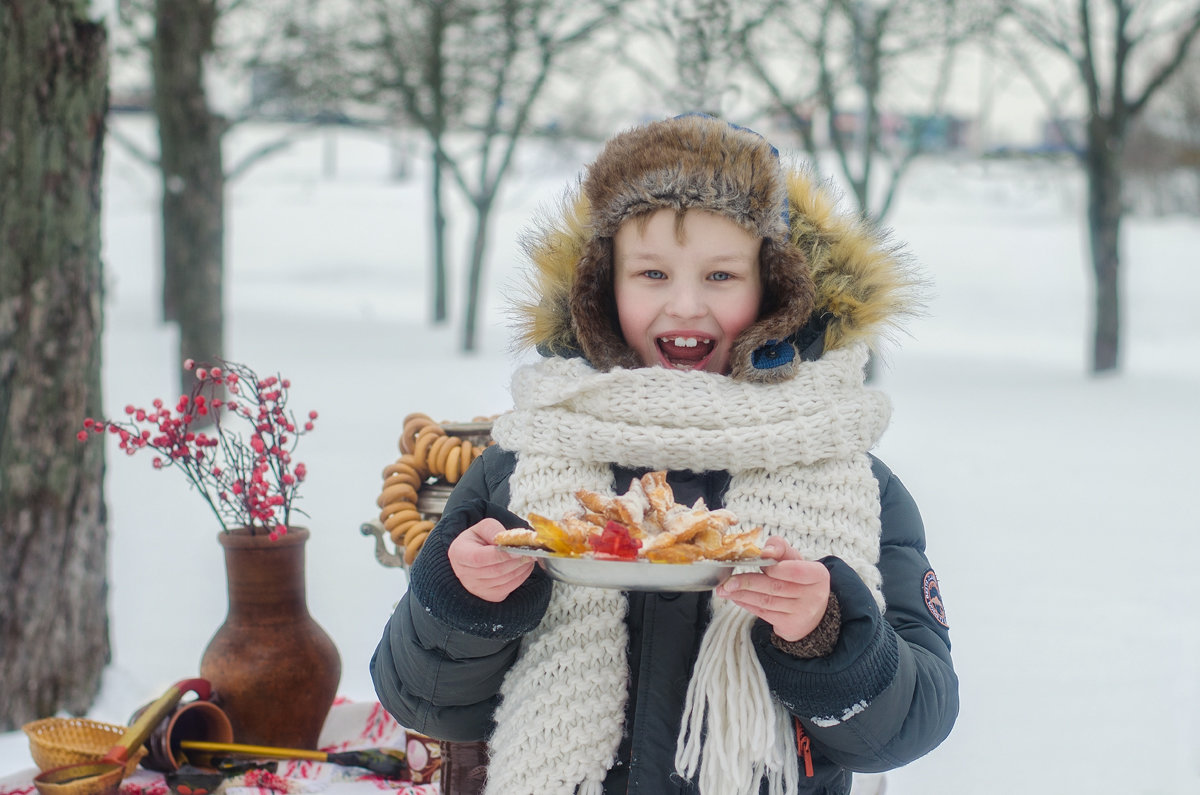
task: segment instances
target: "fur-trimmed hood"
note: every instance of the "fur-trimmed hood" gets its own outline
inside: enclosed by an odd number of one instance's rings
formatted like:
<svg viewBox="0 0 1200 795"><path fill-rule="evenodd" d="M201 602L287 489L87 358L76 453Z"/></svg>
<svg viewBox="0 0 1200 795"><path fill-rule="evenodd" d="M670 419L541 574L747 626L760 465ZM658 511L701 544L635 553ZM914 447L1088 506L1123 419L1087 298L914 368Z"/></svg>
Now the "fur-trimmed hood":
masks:
<svg viewBox="0 0 1200 795"><path fill-rule="evenodd" d="M597 370L642 366L619 332L612 292L612 236L621 220L664 207L684 210L694 207L719 212L763 238L762 269L765 301L758 320L738 336L731 353L733 379L773 383L790 378L801 360L817 358L824 351L863 342L874 348L918 306L917 283L901 251L871 226L838 210L834 194L805 169L772 166L774 177L763 180L763 153L751 152L749 164L729 164L730 135L755 137L774 156L774 149L754 133L707 117L684 119L704 135L685 130L683 147L657 141L659 152L644 145L633 147L639 159L630 167L629 132L612 140L588 170L586 177L564 199L557 218L548 218L525 235L524 245L532 264L525 295L514 306L520 347L536 347L543 355L584 356ZM725 172L699 171L685 161L699 149L711 160L714 145L724 147L723 169L734 172L734 185L722 184L705 196L694 188ZM766 197L765 202L739 201L738 189ZM651 124L641 130L679 123L679 119ZM738 171L748 178L737 185ZM726 139L712 143L713 134Z"/></svg>

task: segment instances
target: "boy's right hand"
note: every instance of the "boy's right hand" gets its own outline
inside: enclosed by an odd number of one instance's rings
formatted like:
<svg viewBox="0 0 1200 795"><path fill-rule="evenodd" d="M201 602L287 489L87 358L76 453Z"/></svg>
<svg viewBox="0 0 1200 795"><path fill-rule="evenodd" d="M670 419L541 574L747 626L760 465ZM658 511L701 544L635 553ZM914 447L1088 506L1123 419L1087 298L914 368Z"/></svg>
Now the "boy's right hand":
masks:
<svg viewBox="0 0 1200 795"><path fill-rule="evenodd" d="M490 602L502 602L526 580L536 564L532 558L511 555L492 543L495 536L505 528L498 520L490 518L485 518L461 532L450 545L448 555L454 573L467 591L480 598Z"/></svg>

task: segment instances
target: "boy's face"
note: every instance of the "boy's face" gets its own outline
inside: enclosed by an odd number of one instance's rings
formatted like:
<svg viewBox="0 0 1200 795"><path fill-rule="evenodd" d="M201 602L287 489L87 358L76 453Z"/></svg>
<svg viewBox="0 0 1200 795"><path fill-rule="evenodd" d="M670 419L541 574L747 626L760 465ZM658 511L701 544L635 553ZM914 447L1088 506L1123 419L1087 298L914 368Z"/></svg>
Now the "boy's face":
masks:
<svg viewBox="0 0 1200 795"><path fill-rule="evenodd" d="M614 237L614 290L622 335L645 365L728 374L730 370L730 350L737 335L756 320L762 296L758 259L762 241L722 215L702 210L689 210L684 217L681 232L677 235L675 210L661 209L650 215L643 228L635 218L623 221Z"/></svg>

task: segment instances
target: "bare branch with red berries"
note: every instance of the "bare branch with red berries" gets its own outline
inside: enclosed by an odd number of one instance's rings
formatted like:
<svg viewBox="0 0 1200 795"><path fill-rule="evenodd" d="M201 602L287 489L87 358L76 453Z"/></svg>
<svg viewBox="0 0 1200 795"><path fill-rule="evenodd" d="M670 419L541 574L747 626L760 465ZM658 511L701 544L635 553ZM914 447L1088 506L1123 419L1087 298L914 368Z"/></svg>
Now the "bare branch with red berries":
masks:
<svg viewBox="0 0 1200 795"><path fill-rule="evenodd" d="M156 398L149 409L125 406L126 421L87 418L77 436L81 442L106 431L120 437L119 448L129 456L147 448L158 453L151 461L156 469L172 467L182 470L193 488L199 491L227 533L235 527L247 527L252 534L267 533L273 540L286 533L293 512L304 513L294 506L298 485L306 479L306 466L292 457L300 437L312 430L318 413L310 410L302 423L287 406L290 382L278 376L260 377L246 365L222 361L214 366L196 366L192 360L185 361L185 369L194 370L197 380L189 395L181 396L173 408ZM192 430L199 417L211 417L213 433Z"/></svg>

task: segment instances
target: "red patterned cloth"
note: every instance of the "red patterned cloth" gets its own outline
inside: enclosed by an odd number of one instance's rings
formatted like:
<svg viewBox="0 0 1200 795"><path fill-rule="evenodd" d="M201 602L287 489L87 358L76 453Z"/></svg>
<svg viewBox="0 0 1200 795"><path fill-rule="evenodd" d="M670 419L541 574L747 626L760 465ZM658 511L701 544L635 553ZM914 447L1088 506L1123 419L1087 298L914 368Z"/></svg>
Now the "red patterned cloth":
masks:
<svg viewBox="0 0 1200 795"><path fill-rule="evenodd" d="M407 750L411 764L433 779L430 783L419 784L412 781L389 780L361 769L305 760L278 760L276 771L254 770L242 776L226 780L219 791L224 795L278 795L282 793L326 793L330 795L371 795L382 790L395 795L439 795L436 771L439 762L436 743L406 730L376 702L353 702L339 698L330 711L319 740L320 750L330 753L371 748L395 748ZM163 774L139 768L122 782L119 795L171 795ZM0 778L0 795L38 795L32 778L39 772L35 767ZM427 780L418 773L417 780Z"/></svg>

